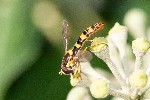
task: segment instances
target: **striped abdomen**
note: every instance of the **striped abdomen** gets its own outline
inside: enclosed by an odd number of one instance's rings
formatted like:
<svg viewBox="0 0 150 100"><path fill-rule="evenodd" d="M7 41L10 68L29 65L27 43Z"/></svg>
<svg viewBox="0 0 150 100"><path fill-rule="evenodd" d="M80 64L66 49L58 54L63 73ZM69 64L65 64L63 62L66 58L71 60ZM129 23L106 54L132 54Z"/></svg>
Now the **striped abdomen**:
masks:
<svg viewBox="0 0 150 100"><path fill-rule="evenodd" d="M93 34L97 31L103 28L104 26L104 24L102 23L96 23L96 24L91 26L85 30L84 31L80 36L74 46L72 50L73 54L72 55L73 57L76 56L76 55L83 45L86 40Z"/></svg>
<svg viewBox="0 0 150 100"><path fill-rule="evenodd" d="M68 74L73 73L71 74L75 73L73 71L73 67L75 64L74 60L73 59L81 48L86 40L93 34L97 31L103 28L104 26L104 24L102 23L96 23L96 24L91 26L84 31L80 36L74 46L73 49L67 51L63 58L61 66L61 69L64 74Z"/></svg>

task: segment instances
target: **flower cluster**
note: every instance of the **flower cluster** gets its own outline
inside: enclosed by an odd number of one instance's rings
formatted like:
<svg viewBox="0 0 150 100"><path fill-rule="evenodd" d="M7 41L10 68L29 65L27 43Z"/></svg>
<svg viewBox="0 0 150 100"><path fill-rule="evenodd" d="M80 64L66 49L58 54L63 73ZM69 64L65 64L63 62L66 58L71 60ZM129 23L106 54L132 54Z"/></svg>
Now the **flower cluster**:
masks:
<svg viewBox="0 0 150 100"><path fill-rule="evenodd" d="M88 87L90 90L90 92L94 98L104 98L108 96L108 95L112 95L115 97L112 99L116 100L117 98L121 98L127 100L134 100L138 99L142 100L146 98L147 100L149 94L148 90L150 87L150 80L149 82L150 74L150 62L145 62L150 58L150 55L146 58L144 57L149 53L150 43L144 36L136 39L132 41L132 46L128 45L127 42L127 36L128 28L124 26L122 26L118 23L116 23L113 28L109 31L107 38L99 37L95 37L92 42L91 45L90 51L95 54L98 58L102 59L108 66L112 73L112 74L109 73L99 68L96 69L92 68L89 62L82 62L81 65L81 75L82 79L70 92L67 97L67 100L73 99L70 100L87 100L92 100L91 96L88 93ZM127 19L132 19L132 15L128 14L130 15L125 15L129 18L124 18ZM131 24L129 28L130 31L130 27L132 28L132 32L136 32ZM138 10L132 10L134 11L140 13ZM129 22L125 22L127 27ZM144 62L148 65L144 65ZM133 54L135 58L132 56ZM145 59L147 60L145 61L143 60Z"/></svg>

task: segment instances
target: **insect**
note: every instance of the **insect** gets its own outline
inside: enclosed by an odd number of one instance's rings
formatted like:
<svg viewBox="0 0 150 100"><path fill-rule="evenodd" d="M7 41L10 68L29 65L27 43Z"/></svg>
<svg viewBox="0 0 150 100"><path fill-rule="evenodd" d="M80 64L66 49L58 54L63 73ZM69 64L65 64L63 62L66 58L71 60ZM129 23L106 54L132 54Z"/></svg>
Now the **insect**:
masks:
<svg viewBox="0 0 150 100"><path fill-rule="evenodd" d="M69 27L68 24L68 22L64 20L62 26L63 30L62 31L62 36L63 42L65 49L65 54L63 58L62 57L61 70L59 73L59 74L64 75L71 75L71 78L77 77L75 78L81 78L80 73L81 73L80 62L79 60L85 52L88 47L86 47L83 51L80 56L78 54L82 47L85 42L89 40L87 39L93 34L104 27L104 24L102 23L97 23L89 27L85 30L83 32L78 39L72 49L68 50L67 51L67 47L69 42L70 36L68 35L70 35L68 27Z"/></svg>

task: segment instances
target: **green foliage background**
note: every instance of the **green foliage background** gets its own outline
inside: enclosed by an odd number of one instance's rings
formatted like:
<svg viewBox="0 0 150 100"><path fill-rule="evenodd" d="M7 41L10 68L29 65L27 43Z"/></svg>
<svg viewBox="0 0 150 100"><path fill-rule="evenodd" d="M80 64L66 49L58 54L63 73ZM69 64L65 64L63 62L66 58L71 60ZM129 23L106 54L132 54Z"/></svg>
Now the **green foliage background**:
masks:
<svg viewBox="0 0 150 100"><path fill-rule="evenodd" d="M150 4L148 0L85 0L0 0L0 100L65 100L68 93L71 88L69 80L69 76L60 76L58 73L60 69L61 60L64 53L64 48L61 39L61 24L63 19L66 19L69 23L70 27L71 39L69 46L71 48L79 36L81 32L89 26L98 22L105 22L105 29L98 33L93 36L106 36L110 28L117 22L123 25L123 19L126 12L132 8L140 8L144 10L148 16L149 19L150 14ZM100 66L107 70L108 70L107 66L101 61L100 62L95 56L91 62L93 66ZM105 100L111 99L111 97L107 97ZM147 19L147 23L150 23L150 20ZM104 34L98 34L102 32Z"/></svg>

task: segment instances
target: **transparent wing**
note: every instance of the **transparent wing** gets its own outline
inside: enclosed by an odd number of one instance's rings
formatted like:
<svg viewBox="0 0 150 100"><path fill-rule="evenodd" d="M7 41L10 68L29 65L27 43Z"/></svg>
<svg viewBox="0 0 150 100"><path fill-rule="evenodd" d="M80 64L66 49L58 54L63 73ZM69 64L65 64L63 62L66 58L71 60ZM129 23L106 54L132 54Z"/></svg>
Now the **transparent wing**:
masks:
<svg viewBox="0 0 150 100"><path fill-rule="evenodd" d="M80 62L86 62L91 60L92 58L92 53L88 51L85 51L83 55L82 53L83 51L81 49L77 55L77 57L78 57Z"/></svg>
<svg viewBox="0 0 150 100"><path fill-rule="evenodd" d="M69 26L67 21L65 20L63 20L62 27L62 38L65 50L66 51L67 51L67 47L70 39Z"/></svg>

